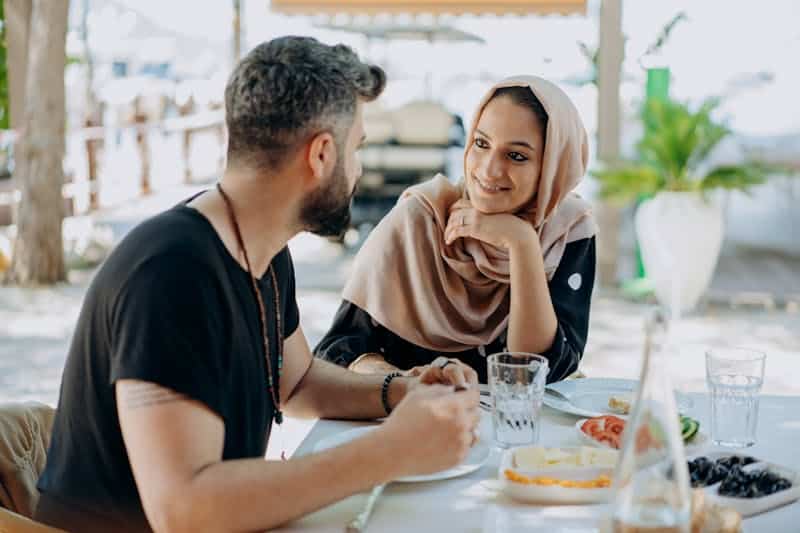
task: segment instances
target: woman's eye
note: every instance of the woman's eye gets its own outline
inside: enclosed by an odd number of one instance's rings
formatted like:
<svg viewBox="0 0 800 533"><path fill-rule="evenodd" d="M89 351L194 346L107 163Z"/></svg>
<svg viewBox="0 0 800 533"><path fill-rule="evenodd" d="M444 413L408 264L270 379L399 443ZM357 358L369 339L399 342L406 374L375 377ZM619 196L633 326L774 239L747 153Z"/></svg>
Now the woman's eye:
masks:
<svg viewBox="0 0 800 533"><path fill-rule="evenodd" d="M474 143L476 147L484 149L489 147L489 146L488 142L483 139L479 138L476 138L474 142Z"/></svg>
<svg viewBox="0 0 800 533"><path fill-rule="evenodd" d="M518 162L524 162L528 160L528 158L524 155L518 152L511 152L508 154L511 159Z"/></svg>

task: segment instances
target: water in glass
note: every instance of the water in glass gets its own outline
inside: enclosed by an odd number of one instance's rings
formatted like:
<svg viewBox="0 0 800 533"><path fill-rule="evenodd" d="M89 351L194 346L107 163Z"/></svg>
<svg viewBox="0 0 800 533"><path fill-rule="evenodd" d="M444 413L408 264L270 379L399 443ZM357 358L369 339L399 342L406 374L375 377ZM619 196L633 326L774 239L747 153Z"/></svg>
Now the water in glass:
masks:
<svg viewBox="0 0 800 533"><path fill-rule="evenodd" d="M489 384L493 403L492 417L496 444L503 448L537 443L539 437L540 415L548 366L547 359L534 354L516 353L506 352L489 356L488 361Z"/></svg>
<svg viewBox="0 0 800 533"><path fill-rule="evenodd" d="M754 350L735 349L711 349L706 355L706 378L710 396L710 429L712 442L719 446L742 447L755 445L759 405L759 397L764 377L765 355Z"/></svg>
<svg viewBox="0 0 800 533"><path fill-rule="evenodd" d="M759 394L763 380L751 376L731 375L708 376L708 385L711 397L711 434L716 445L736 447L745 447L755 444L759 404Z"/></svg>

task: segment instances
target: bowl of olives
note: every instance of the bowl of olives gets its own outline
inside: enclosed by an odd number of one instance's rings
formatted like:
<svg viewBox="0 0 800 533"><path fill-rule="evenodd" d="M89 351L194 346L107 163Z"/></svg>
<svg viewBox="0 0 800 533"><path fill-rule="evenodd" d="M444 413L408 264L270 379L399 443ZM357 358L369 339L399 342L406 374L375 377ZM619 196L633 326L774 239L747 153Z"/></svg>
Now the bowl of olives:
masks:
<svg viewBox="0 0 800 533"><path fill-rule="evenodd" d="M687 463L691 486L695 488L702 488L708 497L720 504L735 508L744 516L751 516L797 500L800 496L800 476L790 469L749 456L726 453L716 453L692 458Z"/></svg>

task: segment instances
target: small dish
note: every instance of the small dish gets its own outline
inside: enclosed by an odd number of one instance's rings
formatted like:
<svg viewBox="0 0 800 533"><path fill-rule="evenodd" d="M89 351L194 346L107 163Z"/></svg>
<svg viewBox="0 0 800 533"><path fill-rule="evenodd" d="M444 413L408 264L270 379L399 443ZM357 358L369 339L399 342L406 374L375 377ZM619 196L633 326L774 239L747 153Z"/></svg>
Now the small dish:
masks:
<svg viewBox="0 0 800 533"><path fill-rule="evenodd" d="M702 431L698 431L688 442L684 442L685 450L687 454L698 454L709 444L709 436ZM582 442L588 445L612 449L616 449L608 444L596 440L587 434L582 429L582 425L589 419L580 419L575 423L575 428ZM619 444L623 444L621 440Z"/></svg>
<svg viewBox="0 0 800 533"><path fill-rule="evenodd" d="M755 462L743 467L742 470L747 471L767 469L789 480L793 485L789 488L769 495L752 498L744 498L721 496L718 492L721 482L716 483L702 488L707 498L715 504L730 507L737 511L744 517L748 517L763 513L788 504L800 499L800 473L788 467L762 460L754 456ZM704 454L696 454L688 457L688 461L703 456L713 461L730 456L742 456L749 455L744 451L740 453L734 452L715 452Z"/></svg>
<svg viewBox="0 0 800 533"><path fill-rule="evenodd" d="M596 479L600 476L606 476L610 479L613 475L613 468L601 466L557 466L534 469L526 469L517 467L514 458L515 450L520 448L513 448L505 451L501 459L498 475L502 492L515 500L526 503L549 504L585 504L606 503L611 495L611 487L593 488L570 488L557 485L546 485L528 484L512 481L506 475L506 470L511 470L516 474L532 477L543 477L574 481L586 481ZM578 448L562 448L566 450L575 450Z"/></svg>

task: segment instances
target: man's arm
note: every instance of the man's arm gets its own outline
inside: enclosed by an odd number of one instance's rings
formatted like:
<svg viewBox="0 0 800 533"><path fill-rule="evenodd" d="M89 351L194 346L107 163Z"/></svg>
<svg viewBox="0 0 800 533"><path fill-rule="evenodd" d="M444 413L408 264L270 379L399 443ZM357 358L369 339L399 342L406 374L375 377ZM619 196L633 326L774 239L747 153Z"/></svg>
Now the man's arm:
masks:
<svg viewBox="0 0 800 533"><path fill-rule="evenodd" d="M287 461L269 462L259 458L222 461L225 427L222 419L203 404L152 383L132 380L119 380L116 385L118 415L127 452L145 512L154 532L237 531L256 531L274 527L348 496L402 475L432 472L458 464L467 455L478 418L474 410L475 399L467 392L454 393L452 387L437 386L416 388L379 429L349 444L317 454Z"/></svg>
<svg viewBox="0 0 800 533"><path fill-rule="evenodd" d="M386 373L367 375L348 370L313 356L300 326L284 343L284 372L281 384L281 400L285 405L287 415L304 418L369 419L382 417L386 415L381 399L381 387ZM461 363L449 365L442 371L433 368L424 375L422 381L427 383L438 382L455 386L478 385L477 373L471 368ZM420 380L414 378L397 377L390 383L388 398L389 403L393 408L405 395L408 388Z"/></svg>
<svg viewBox="0 0 800 533"><path fill-rule="evenodd" d="M381 373L385 374L397 371L401 371L399 367L387 362L383 355L376 353L361 354L353 363L348 366L348 369L354 372L362 374L372 374Z"/></svg>

